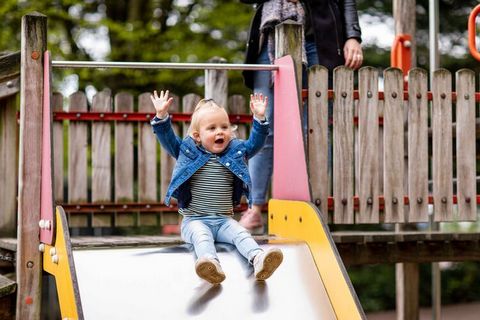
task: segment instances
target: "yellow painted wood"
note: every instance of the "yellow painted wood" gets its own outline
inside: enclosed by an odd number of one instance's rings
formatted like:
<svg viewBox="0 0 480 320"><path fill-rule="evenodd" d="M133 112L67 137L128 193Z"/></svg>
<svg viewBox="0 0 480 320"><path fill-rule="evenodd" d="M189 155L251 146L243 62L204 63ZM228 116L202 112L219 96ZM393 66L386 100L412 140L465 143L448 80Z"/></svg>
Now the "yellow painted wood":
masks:
<svg viewBox="0 0 480 320"><path fill-rule="evenodd" d="M269 224L268 222L269 233L294 240L302 240L306 242L309 247L333 308L338 319L352 320L366 318L337 251L334 243L329 233L328 228L323 221L316 207L307 202L297 201L277 200L273 199L269 201Z"/></svg>
<svg viewBox="0 0 480 320"><path fill-rule="evenodd" d="M60 308L62 319L83 319L79 293L70 242L66 217L62 207L57 206L56 211L56 216L57 226L55 240L55 246L45 245L45 249L43 255L43 269L54 276L56 284ZM58 259L57 262L54 262L55 255Z"/></svg>

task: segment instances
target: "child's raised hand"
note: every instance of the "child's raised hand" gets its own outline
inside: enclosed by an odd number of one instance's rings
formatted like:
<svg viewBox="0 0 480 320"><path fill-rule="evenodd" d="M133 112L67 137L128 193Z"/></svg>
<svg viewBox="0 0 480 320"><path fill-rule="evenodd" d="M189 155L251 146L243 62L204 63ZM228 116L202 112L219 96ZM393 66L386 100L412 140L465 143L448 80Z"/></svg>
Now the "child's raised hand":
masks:
<svg viewBox="0 0 480 320"><path fill-rule="evenodd" d="M169 92L167 89L164 93L163 89L160 93L160 96L158 95L156 89L153 94L150 97L154 106L156 113L157 118L158 118L162 119L166 117L168 113L168 109L172 103L173 102L173 98L172 97L168 98Z"/></svg>
<svg viewBox="0 0 480 320"><path fill-rule="evenodd" d="M265 120L266 106L267 108L268 102L268 96L263 96L263 94L254 93L256 94L250 95L250 108L255 117L262 121Z"/></svg>

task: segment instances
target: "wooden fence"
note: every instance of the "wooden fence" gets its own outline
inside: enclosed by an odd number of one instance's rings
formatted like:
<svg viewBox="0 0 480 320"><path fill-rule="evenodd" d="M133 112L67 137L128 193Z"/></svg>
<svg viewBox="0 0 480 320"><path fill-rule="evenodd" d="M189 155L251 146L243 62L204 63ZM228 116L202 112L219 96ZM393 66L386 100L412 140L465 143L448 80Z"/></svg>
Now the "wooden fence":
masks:
<svg viewBox="0 0 480 320"><path fill-rule="evenodd" d="M314 67L309 73L309 140L308 149L312 200L326 213L328 208L333 209L329 220L334 223L397 223L429 221L429 204L433 204L435 221L471 221L477 219L476 160L476 120L475 110L479 95L475 91L475 74L470 70L459 70L455 75L455 86L458 92L452 92L452 74L446 70L437 70L431 80L432 90L427 92L428 82L427 71L413 68L408 75L408 90L404 91L404 76L399 69L389 68L383 74L383 93L378 90L379 77L377 69L370 67L361 68L358 73L358 90L354 91L354 72L344 67L337 68L334 73L334 92L327 92L327 70L321 67ZM327 114L329 93L333 99L333 178L329 181L327 164L328 144L328 119ZM331 198L329 193L330 187L334 191ZM453 191L454 181L456 186L456 195ZM429 180L432 186L430 191Z"/></svg>
<svg viewBox="0 0 480 320"><path fill-rule="evenodd" d="M403 75L399 69L387 69L383 74L383 91L378 90L379 76L377 69L365 66L358 73L358 86L354 91L354 71L341 67L335 71L334 91L327 90L327 71L318 65L309 71L308 107L309 111L308 154L312 200L332 223L380 223L427 222L432 207L435 221L471 221L477 218L476 163L476 129L475 106L479 96L475 91L475 76L471 70L460 70L455 75L456 92L452 92L452 76L447 70L438 70L434 75L432 91L427 90L428 79L426 71L414 68L408 75L408 91L404 91ZM128 117L136 112L153 115L149 92L136 97L120 92L113 96L106 90L96 94L89 109L85 93L79 91L66 98L57 93L52 96L54 153L54 199L66 207L72 227L111 227L154 226L176 223L179 219L173 208L164 207L162 200L168 185L174 160L160 150L147 118L143 121L128 121ZM13 108L2 107L2 114L2 169L7 182L16 178L16 169L11 163L16 157L12 145L17 139ZM172 112L190 113L201 96L188 94L181 98L176 96ZM245 97L235 94L228 99L229 113L242 114L247 110ZM328 135L333 136L333 167L328 177ZM177 133L184 137L188 123L174 121L174 126ZM125 114L125 120L107 121L110 112ZM240 137L245 137L249 126L240 123L238 131ZM333 117L329 126L328 103L333 104ZM97 120L86 121L86 112L97 116ZM70 117L61 116L67 110Z"/></svg>
<svg viewBox="0 0 480 320"><path fill-rule="evenodd" d="M53 132L54 167L54 197L57 203L63 205L69 215L69 223L71 227L119 227L164 225L178 222L178 214L174 213L174 209L165 207L162 202L168 186L175 160L160 148L148 120L153 118L154 112L149 93L143 93L137 97L121 92L112 97L108 89L95 94L89 109L86 96L83 92L77 92L66 98L68 115L63 112L64 97L58 93L53 94L52 103L54 121ZM174 103L171 108L174 130L181 136L185 136L189 123L176 120L186 116L176 117L175 112L190 114L201 97L195 94L187 94L181 98L174 95ZM232 114L245 113L246 102L242 95L234 95L229 98L228 106ZM246 137L246 124L238 124L238 137ZM136 112L143 114L143 121L128 120ZM116 121L108 121L113 112L118 116L124 115L123 119ZM61 120L67 118L72 120Z"/></svg>

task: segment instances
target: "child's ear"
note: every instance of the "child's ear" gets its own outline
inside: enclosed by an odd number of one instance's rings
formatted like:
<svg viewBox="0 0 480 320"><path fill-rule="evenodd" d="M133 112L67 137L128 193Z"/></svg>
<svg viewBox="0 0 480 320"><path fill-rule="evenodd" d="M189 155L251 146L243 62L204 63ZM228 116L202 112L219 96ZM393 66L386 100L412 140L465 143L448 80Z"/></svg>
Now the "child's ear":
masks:
<svg viewBox="0 0 480 320"><path fill-rule="evenodd" d="M197 132L199 131L194 131L192 134L193 137L196 142L199 143L201 142L199 133Z"/></svg>

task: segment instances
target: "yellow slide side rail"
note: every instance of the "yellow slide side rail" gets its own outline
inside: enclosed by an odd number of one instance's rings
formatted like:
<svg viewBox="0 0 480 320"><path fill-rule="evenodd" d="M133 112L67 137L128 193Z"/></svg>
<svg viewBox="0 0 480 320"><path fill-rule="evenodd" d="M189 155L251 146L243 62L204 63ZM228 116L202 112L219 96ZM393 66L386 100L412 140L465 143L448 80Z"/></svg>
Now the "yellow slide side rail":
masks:
<svg viewBox="0 0 480 320"><path fill-rule="evenodd" d="M310 249L320 276L330 300L333 309L338 319L345 320L364 319L366 318L337 250L328 230L328 226L323 222L319 211L314 205L308 202L299 201L277 200L273 199L269 201L269 221L268 225L269 233L284 238L295 240L301 240L306 242Z"/></svg>
<svg viewBox="0 0 480 320"><path fill-rule="evenodd" d="M60 308L62 319L83 319L80 298L74 265L68 228L66 217L62 207L57 206L56 211L56 216L57 226L55 236L55 246L45 245L43 255L43 267L45 271L53 275L55 279Z"/></svg>

